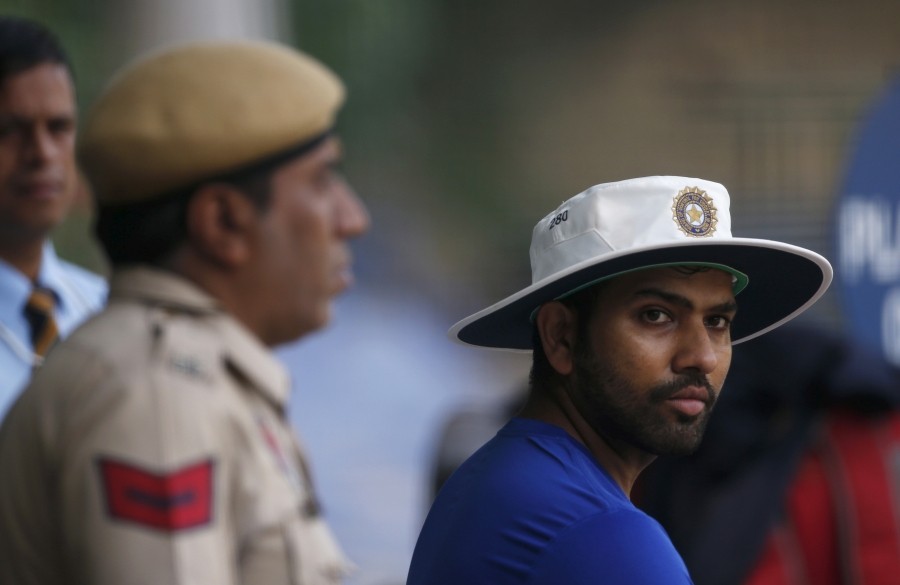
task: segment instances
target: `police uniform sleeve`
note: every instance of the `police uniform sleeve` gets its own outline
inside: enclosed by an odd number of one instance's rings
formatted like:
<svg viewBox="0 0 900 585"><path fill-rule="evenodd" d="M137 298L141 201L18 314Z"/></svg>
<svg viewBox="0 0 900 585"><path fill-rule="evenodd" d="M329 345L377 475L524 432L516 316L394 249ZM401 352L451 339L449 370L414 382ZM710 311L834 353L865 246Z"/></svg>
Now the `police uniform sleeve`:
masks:
<svg viewBox="0 0 900 585"><path fill-rule="evenodd" d="M348 566L317 509L302 454L295 442L281 402L275 398L288 392L280 365L224 317L202 326L193 317L149 309L114 306L53 352L26 393L0 451L5 473L16 479L0 489L0 510L22 510L0 524L13 536L0 542L13 542L18 574L55 575L46 579L14 579L15 583L136 584L209 584L254 583L302 585L332 585L340 582ZM271 391L284 381L283 393Z"/></svg>
<svg viewBox="0 0 900 585"><path fill-rule="evenodd" d="M151 584L236 583L235 548L231 535L232 514L227 504L232 489L228 481L232 465L232 446L220 420L226 416L215 397L214 381L185 375L162 360L108 363L70 348L41 381L44 386L67 385L69 389L56 403L58 435L50 442L56 446L55 463L65 566L72 570L71 581L96 585L120 583Z"/></svg>

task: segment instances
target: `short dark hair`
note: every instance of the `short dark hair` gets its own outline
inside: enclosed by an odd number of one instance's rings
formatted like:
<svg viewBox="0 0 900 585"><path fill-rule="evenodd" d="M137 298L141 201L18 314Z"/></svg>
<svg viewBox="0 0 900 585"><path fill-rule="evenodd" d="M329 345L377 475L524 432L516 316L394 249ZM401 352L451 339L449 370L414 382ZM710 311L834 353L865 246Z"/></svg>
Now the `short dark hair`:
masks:
<svg viewBox="0 0 900 585"><path fill-rule="evenodd" d="M113 266L142 263L160 265L185 241L187 234L186 214L189 201L201 186L213 183L225 183L233 186L246 196L259 211L266 211L270 203L272 175L283 166L315 149L333 133L329 130L310 140L218 176L202 180L154 198L150 201L118 205L98 205L95 232L108 258Z"/></svg>
<svg viewBox="0 0 900 585"><path fill-rule="evenodd" d="M14 75L42 64L49 63L63 65L72 77L73 72L69 58L58 39L49 29L34 21L20 17L8 16L0 16L0 83Z"/></svg>
<svg viewBox="0 0 900 585"><path fill-rule="evenodd" d="M269 206L271 178L275 168L263 168L252 172L225 176L219 179L210 179L150 201L116 206L98 206L95 232L112 266L122 266L130 264L162 265L187 238L187 208L194 194L204 185L212 183L227 183L242 192L262 212Z"/></svg>

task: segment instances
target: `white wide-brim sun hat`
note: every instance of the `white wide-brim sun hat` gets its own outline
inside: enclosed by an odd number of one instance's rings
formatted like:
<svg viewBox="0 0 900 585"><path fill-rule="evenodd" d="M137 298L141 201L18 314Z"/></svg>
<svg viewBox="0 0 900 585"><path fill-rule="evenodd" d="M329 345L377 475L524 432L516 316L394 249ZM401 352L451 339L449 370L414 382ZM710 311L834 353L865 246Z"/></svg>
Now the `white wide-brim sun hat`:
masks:
<svg viewBox="0 0 900 585"><path fill-rule="evenodd" d="M721 184L700 179L670 176L653 176L597 185L571 198L541 220L534 228L531 245L532 285L459 322L448 331L451 338L466 344L489 348L531 351L533 316L544 302L560 299L603 280L630 271L668 265L702 265L731 272L739 310L732 324L733 344L752 339L783 324L806 310L824 294L834 276L831 265L823 256L801 247L770 240L732 237L731 228L729 192Z"/></svg>

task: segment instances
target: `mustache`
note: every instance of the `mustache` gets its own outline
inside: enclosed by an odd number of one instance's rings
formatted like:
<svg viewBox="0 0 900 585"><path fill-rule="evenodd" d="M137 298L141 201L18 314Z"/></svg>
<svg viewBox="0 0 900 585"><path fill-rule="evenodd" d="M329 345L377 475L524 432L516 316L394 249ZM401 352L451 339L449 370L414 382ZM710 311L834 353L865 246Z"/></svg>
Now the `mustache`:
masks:
<svg viewBox="0 0 900 585"><path fill-rule="evenodd" d="M655 401L663 401L670 398L685 388L691 386L699 387L705 389L708 397L708 405L712 406L716 399L716 393L712 385L709 381L706 375L698 372L690 372L679 376L672 380L654 387L650 392L650 398Z"/></svg>

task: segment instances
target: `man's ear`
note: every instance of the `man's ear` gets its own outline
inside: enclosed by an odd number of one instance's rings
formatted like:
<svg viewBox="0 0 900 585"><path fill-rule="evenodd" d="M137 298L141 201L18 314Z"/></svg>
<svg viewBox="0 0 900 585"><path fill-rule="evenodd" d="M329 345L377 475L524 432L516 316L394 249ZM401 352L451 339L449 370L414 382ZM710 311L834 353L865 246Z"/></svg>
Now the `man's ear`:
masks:
<svg viewBox="0 0 900 585"><path fill-rule="evenodd" d="M539 310L536 317L536 325L545 354L551 366L561 375L567 375L572 372L574 360L573 356L575 339L577 329L574 312L568 307L557 301L553 301L544 304Z"/></svg>
<svg viewBox="0 0 900 585"><path fill-rule="evenodd" d="M259 212L250 200L234 187L224 183L210 183L199 187L192 197L187 207L186 220L188 239L197 254L225 267L237 267L250 261L252 254L252 242L259 229Z"/></svg>

